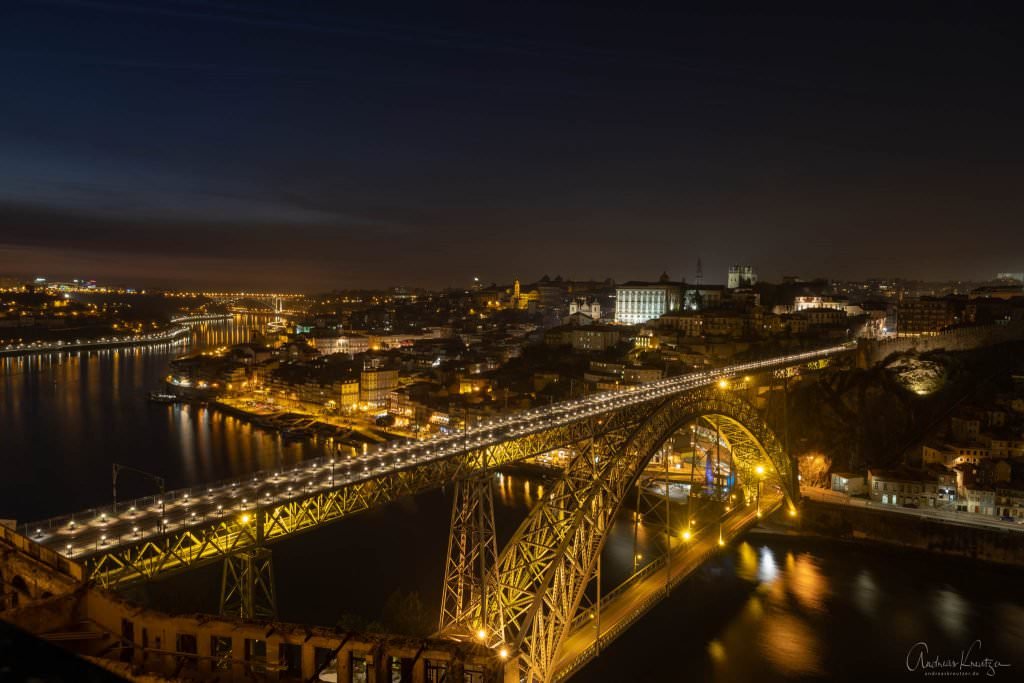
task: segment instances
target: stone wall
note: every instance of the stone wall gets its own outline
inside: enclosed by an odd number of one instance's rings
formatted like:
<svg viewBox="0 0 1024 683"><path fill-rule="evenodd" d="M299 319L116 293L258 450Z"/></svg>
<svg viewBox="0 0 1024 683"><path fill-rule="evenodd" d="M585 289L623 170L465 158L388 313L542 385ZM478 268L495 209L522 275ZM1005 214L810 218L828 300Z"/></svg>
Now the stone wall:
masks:
<svg viewBox="0 0 1024 683"><path fill-rule="evenodd" d="M881 340L865 339L858 340L858 359L860 367L867 367L883 361L892 354L912 352L922 353L939 350L952 351L966 351L1018 339L1024 339L1024 321L1017 321L1002 325L987 325L958 328L932 336L908 337L900 337Z"/></svg>
<svg viewBox="0 0 1024 683"><path fill-rule="evenodd" d="M924 550L941 554L956 556L1013 566L1024 566L1024 529L1017 531L1009 529L988 528L945 522L929 517L889 512L884 510L818 502L804 498L801 503L800 530L836 538L867 540Z"/></svg>
<svg viewBox="0 0 1024 683"><path fill-rule="evenodd" d="M491 683L517 679L515 663L482 644L437 638L416 638L393 634L344 632L337 629L272 621L251 621L203 614L173 615L148 609L80 579L82 568L4 526L0 540L0 619L42 639L58 642L67 650L119 675L141 681L176 680L243 681L314 680L329 667L340 683L354 680L356 672L362 669L366 683L390 683L394 670L401 670L403 682L422 683L443 678Z"/></svg>

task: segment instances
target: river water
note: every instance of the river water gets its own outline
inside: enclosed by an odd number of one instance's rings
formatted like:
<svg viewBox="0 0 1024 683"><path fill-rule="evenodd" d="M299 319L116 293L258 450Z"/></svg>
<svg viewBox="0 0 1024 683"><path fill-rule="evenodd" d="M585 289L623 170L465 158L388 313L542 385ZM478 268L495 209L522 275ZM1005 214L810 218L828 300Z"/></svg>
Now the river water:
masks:
<svg viewBox="0 0 1024 683"><path fill-rule="evenodd" d="M197 324L188 343L0 358L0 447L4 464L0 517L29 521L109 503L112 496L111 463L126 464L166 478L167 489L201 483L326 453L316 444L282 443L279 437L254 428L243 421L198 406L149 403L148 391L161 388L169 360L194 350L247 341L258 327L257 320L241 319ZM118 498L124 499L156 492L156 482L126 471L118 479Z"/></svg>
<svg viewBox="0 0 1024 683"><path fill-rule="evenodd" d="M907 671L907 652L917 642L926 642L931 657L956 658L977 639L982 645L966 658L994 657L1013 666L997 669L995 679L1018 680L1024 670L1024 573L914 552L754 534L708 563L576 676L579 681L673 681L912 680L924 677L921 671ZM244 341L253 333L248 321L197 325L188 346L112 350L0 360L0 518L31 520L110 502L110 463L131 465L164 476L170 489L321 455L323 447L316 444L282 444L279 438L205 408L148 403L147 392L160 386L168 361L188 350ZM344 615L379 620L382 606L394 591L415 592L435 619L438 610L452 490L429 492L272 545L281 619L331 625ZM179 611L216 611L221 567L210 565L134 589L134 596L162 608ZM507 538L548 483L536 475L508 471L493 479L499 540ZM607 582L627 576L633 559L633 528L625 510L612 529L603 562ZM118 497L151 493L155 484L123 474ZM637 550L650 558L657 552L660 538L640 527Z"/></svg>

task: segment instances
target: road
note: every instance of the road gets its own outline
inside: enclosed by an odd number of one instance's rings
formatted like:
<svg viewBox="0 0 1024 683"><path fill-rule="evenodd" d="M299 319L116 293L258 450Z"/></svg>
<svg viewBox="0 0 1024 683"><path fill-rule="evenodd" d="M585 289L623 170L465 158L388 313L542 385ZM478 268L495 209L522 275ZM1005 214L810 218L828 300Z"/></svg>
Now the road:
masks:
<svg viewBox="0 0 1024 683"><path fill-rule="evenodd" d="M710 556L721 549L718 525L714 524L699 530L689 542L680 544L673 550L672 561L667 569L662 566L604 603L600 612L601 646L605 647L629 626L665 596L667 582L673 587L703 564ZM559 659L554 667L556 680L566 677L599 654L595 646L597 620L591 620L570 634L561 646ZM727 544L757 521L756 508L739 509L727 517L722 525L722 537ZM782 496L774 495L762 499L763 510L768 514L782 505Z"/></svg>
<svg viewBox="0 0 1024 683"><path fill-rule="evenodd" d="M361 457L349 459L317 458L286 469L256 472L247 477L187 488L27 524L20 525L19 531L37 542L77 561L125 545L131 545L234 515L246 525L259 506L279 504L375 478L386 477L476 450L561 426L586 420L629 406L668 397L752 373L796 364L851 351L851 343L811 351L727 366L643 384L624 391L607 392L489 419L463 433L397 441L375 447Z"/></svg>
<svg viewBox="0 0 1024 683"><path fill-rule="evenodd" d="M932 508L909 508L893 505L886 505L863 498L851 497L843 493L814 487L801 486L801 496L823 503L860 507L888 513L911 516L923 519L930 519L958 525L1006 530L1024 534L1024 525L974 513L943 510Z"/></svg>

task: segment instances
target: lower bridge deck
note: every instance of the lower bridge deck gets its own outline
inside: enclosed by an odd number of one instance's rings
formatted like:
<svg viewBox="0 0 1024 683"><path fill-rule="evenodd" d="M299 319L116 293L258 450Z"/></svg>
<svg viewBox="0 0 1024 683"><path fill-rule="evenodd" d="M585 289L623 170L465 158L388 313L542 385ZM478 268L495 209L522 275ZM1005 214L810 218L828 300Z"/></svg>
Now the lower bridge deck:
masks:
<svg viewBox="0 0 1024 683"><path fill-rule="evenodd" d="M717 523L697 531L689 541L674 539L671 553L651 562L623 584L602 599L600 615L583 619L562 645L560 658L554 667L556 680L565 680L599 655L601 649L607 646L665 597L669 591L689 576L725 545L738 537L757 523L759 516L756 507L746 507L735 510L722 520L720 537ZM762 515L770 514L782 506L784 498L763 496L761 506Z"/></svg>

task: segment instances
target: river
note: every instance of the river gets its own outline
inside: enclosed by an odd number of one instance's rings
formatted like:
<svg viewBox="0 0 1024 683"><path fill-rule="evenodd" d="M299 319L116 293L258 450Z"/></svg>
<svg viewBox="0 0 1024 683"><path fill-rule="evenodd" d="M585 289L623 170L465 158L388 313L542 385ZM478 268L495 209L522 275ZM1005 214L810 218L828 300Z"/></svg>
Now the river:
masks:
<svg viewBox="0 0 1024 683"><path fill-rule="evenodd" d="M752 534L711 561L578 674L578 681L667 681L914 680L923 674L907 671L907 651L918 642L926 643L932 656L955 657L980 639L981 654L1013 665L997 670L996 678L1017 679L1024 664L1024 574L921 553L814 540ZM116 461L165 476L170 489L322 454L318 444L284 444L276 437L205 408L149 403L147 392L160 386L168 360L189 350L245 341L253 331L246 321L198 324L188 346L121 349L0 360L0 451L4 472L0 484L0 517L31 520L106 503L110 501L110 464ZM376 621L388 597L397 591L416 593L434 620L438 610L452 490L426 493L272 545L281 619L332 626L345 614ZM134 596L171 611L216 611L221 567L210 565L134 589ZM493 479L499 539L507 538L548 484L539 476L508 471ZM603 562L606 581L613 582L629 573L633 552L632 526L624 510L613 527ZM120 486L125 496L152 492L153 482L125 477ZM657 553L659 537L640 528L638 551L650 557Z"/></svg>
<svg viewBox="0 0 1024 683"><path fill-rule="evenodd" d="M256 318L197 323L187 343L0 358L0 442L2 450L4 484L0 501L0 518L16 518L24 522L109 503L112 497L111 466L113 462L139 468L165 478L167 488L191 485L324 454L326 450L314 444L282 443L280 438L250 426L245 422L199 406L150 403L147 392L161 388L169 360L196 350L247 341L259 327ZM156 482L126 471L118 479L118 497L122 499L156 492Z"/></svg>

